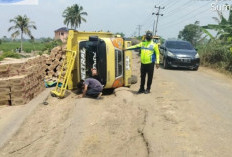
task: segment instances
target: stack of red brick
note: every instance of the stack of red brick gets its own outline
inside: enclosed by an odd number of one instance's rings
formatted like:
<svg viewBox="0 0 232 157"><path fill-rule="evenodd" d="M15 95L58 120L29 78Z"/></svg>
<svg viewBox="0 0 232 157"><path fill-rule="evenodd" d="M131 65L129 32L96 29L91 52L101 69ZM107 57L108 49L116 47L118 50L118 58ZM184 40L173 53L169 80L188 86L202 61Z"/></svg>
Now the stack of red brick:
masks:
<svg viewBox="0 0 232 157"><path fill-rule="evenodd" d="M27 103L45 89L44 79L45 75L46 63L47 56L45 55L41 55L43 56L39 56L27 59L19 59L21 60L13 59L6 59L2 62L0 62L0 105L22 105Z"/></svg>

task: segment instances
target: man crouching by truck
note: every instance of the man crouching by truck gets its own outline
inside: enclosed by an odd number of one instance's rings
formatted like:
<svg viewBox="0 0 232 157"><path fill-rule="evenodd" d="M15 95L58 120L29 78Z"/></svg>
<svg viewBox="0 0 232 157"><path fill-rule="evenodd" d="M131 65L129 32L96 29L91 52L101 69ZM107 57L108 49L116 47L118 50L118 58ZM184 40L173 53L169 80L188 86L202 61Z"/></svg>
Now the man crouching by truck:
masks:
<svg viewBox="0 0 232 157"><path fill-rule="evenodd" d="M79 82L78 84L78 88L83 90L82 93L83 91L82 95L78 96L78 98L81 98L87 96L93 98L100 99L101 95L102 95L103 85L97 80L93 78L88 78L84 80L81 80L80 84Z"/></svg>

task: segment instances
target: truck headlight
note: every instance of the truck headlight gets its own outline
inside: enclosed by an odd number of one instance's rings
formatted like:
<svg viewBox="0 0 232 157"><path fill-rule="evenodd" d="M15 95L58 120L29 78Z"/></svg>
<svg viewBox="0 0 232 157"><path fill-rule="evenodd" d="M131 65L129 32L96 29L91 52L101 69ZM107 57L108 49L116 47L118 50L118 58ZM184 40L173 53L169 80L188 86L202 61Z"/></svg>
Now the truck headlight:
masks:
<svg viewBox="0 0 232 157"><path fill-rule="evenodd" d="M199 55L198 52L195 56L195 58L199 58Z"/></svg>
<svg viewBox="0 0 232 157"><path fill-rule="evenodd" d="M170 57L176 57L174 54L169 51L168 50L167 55Z"/></svg>

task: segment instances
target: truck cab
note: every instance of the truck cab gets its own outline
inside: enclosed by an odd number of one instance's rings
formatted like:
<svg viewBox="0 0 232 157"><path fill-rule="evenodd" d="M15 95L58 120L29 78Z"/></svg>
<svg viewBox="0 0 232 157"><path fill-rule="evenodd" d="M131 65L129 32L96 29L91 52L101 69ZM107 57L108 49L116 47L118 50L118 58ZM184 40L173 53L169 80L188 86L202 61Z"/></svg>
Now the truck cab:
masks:
<svg viewBox="0 0 232 157"><path fill-rule="evenodd" d="M91 69L97 69L99 81L103 84L105 89L114 88L125 86L130 86L132 77L132 51L123 51L123 49L129 47L132 43L123 39L124 38L114 36L114 34L107 32L79 32L74 30L70 30L69 32L67 44L67 49L66 58L71 57L70 51L76 51L77 53L75 60L75 63L72 69L71 77L68 81L68 89L74 89L77 87L77 83L87 78L91 77L92 73L91 74Z"/></svg>
<svg viewBox="0 0 232 157"><path fill-rule="evenodd" d="M153 36L153 42L154 42L159 45L157 46L160 46L160 37L158 36Z"/></svg>

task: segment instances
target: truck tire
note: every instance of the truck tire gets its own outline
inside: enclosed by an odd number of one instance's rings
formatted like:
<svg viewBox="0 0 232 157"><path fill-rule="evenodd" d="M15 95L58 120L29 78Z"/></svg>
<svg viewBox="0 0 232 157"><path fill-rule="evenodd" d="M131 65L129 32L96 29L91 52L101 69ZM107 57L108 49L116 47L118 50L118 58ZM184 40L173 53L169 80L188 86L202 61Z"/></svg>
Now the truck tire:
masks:
<svg viewBox="0 0 232 157"><path fill-rule="evenodd" d="M137 76L133 75L131 77L131 84L136 84L138 79L137 80Z"/></svg>
<svg viewBox="0 0 232 157"><path fill-rule="evenodd" d="M110 88L108 89L103 89L103 92L102 90L103 95L109 95L113 94L114 90L114 88Z"/></svg>

